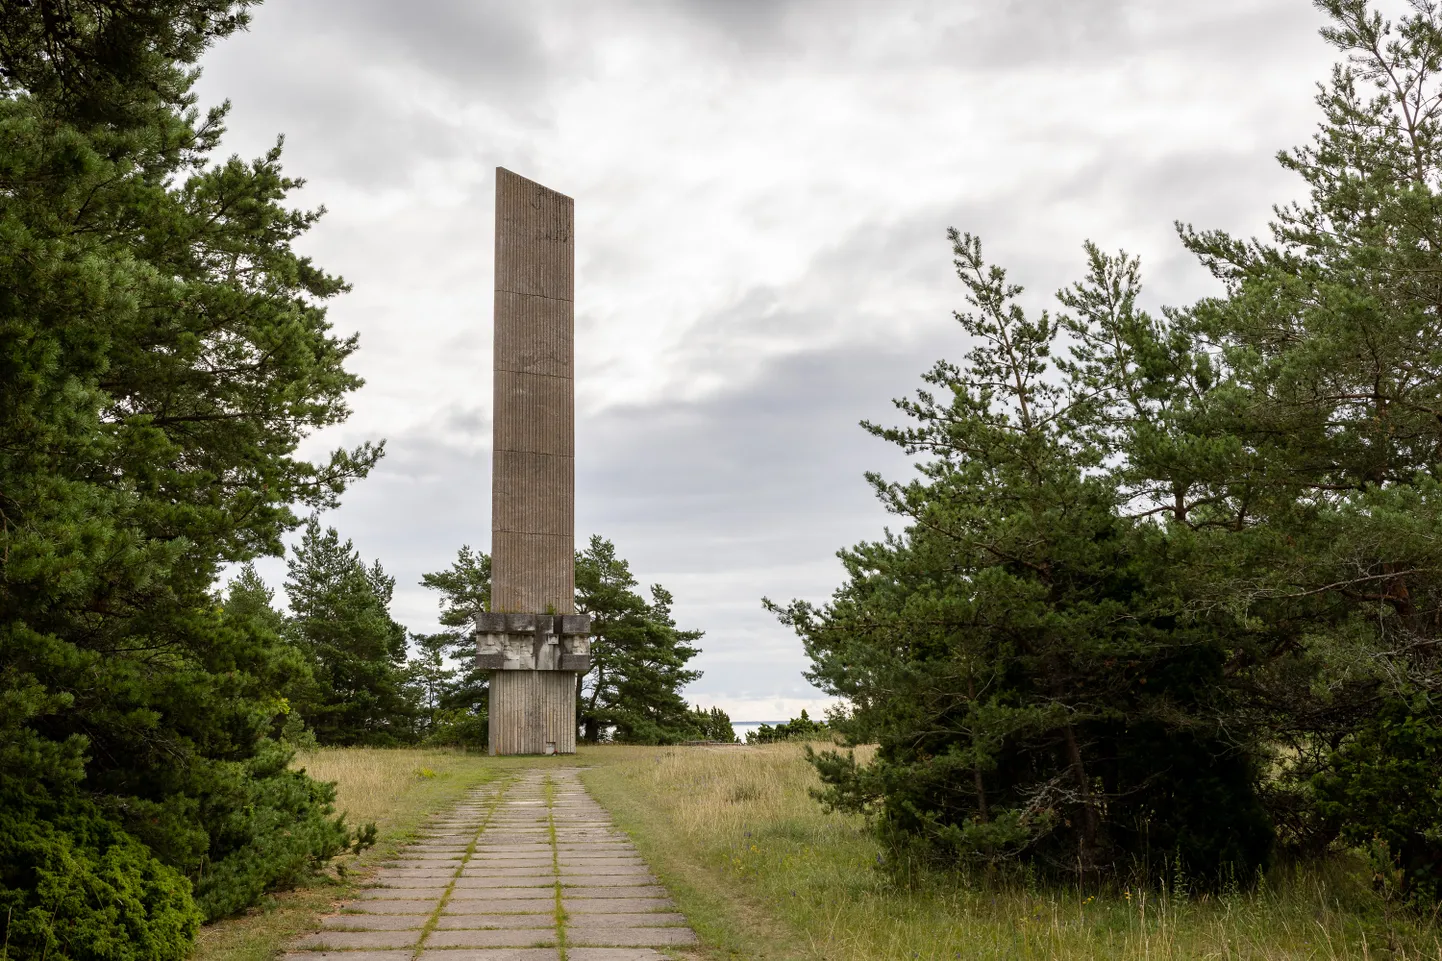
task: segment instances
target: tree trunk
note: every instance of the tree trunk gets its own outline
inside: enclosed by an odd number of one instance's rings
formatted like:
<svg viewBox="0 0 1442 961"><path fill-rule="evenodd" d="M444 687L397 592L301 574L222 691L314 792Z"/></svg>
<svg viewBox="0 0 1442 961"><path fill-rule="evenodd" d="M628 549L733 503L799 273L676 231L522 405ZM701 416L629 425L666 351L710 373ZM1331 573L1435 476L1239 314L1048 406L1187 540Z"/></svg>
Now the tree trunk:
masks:
<svg viewBox="0 0 1442 961"><path fill-rule="evenodd" d="M1101 824L1089 783L1079 743L1072 725L1068 723L1063 727L1069 767L1076 782L1081 802L1081 833L1078 846L1078 869L1081 874L1092 874L1098 870L1101 850Z"/></svg>

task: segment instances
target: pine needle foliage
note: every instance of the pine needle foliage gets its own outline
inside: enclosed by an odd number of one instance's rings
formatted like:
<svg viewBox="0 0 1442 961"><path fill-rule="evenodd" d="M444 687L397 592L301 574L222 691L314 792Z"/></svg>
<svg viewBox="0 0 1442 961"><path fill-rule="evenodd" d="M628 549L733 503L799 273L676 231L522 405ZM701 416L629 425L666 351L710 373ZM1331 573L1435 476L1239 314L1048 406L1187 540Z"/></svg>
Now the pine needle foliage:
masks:
<svg viewBox="0 0 1442 961"><path fill-rule="evenodd" d="M984 260L979 239L952 231L953 255L971 309L956 315L970 348L960 363L939 362L916 397L898 402L905 425L867 428L917 456L920 478L907 484L871 478L879 497L905 524L903 531L841 553L849 578L828 605L776 608L804 639L817 682L852 705L837 727L850 740L881 745L869 764L833 752L818 757L828 804L872 813L883 830L921 843L934 857L1017 862L1067 876L1154 876L1161 860L1202 879L1251 876L1278 838L1285 853L1317 852L1336 842L1364 845L1399 895L1434 904L1442 886L1442 800L1435 789L1442 721L1442 259L1442 13L1432 0L1417 0L1392 24L1364 0L1319 0L1330 22L1321 35L1343 58L1317 95L1322 120L1312 142L1278 156L1309 188L1306 201L1277 208L1269 240L1246 240L1179 224L1180 240L1220 282L1222 294L1157 316L1138 308L1141 272L1135 259L1087 245L1085 278L1059 293L1057 314L1026 312L1004 270Z"/></svg>
<svg viewBox="0 0 1442 961"><path fill-rule="evenodd" d="M211 591L223 564L281 551L281 537L299 523L292 505L323 509L374 463L381 450L368 444L313 463L294 453L303 436L347 417L346 395L361 384L344 366L357 341L331 333L324 304L346 285L294 251L293 244L320 216L288 202L300 182L282 172L280 145L253 160L215 158L227 109L196 110L194 64L208 45L246 25L244 0L163 0L142 4L103 0L2 0L0 8L0 936L11 959L183 959L199 920L238 909L269 887L289 882L335 851L347 833L331 814L327 789L287 770L288 750L268 737L286 709L281 695L306 669L271 626L227 613Z"/></svg>

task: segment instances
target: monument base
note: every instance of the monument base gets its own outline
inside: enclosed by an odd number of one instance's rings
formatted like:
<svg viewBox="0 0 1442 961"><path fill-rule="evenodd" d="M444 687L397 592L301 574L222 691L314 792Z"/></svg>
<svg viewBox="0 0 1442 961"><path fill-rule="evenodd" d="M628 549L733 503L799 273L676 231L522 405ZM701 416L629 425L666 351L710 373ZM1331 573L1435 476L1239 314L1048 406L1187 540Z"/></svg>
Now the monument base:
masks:
<svg viewBox="0 0 1442 961"><path fill-rule="evenodd" d="M576 749L577 723L576 719L577 673L573 671L538 670L493 670L490 677L488 719L489 755L519 755L574 754Z"/></svg>

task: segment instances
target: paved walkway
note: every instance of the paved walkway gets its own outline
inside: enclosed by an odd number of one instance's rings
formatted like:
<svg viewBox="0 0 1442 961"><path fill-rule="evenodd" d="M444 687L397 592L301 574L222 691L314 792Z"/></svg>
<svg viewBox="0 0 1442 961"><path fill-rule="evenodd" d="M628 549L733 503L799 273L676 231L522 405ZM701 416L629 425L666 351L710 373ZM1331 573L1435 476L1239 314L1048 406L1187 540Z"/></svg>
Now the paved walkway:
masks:
<svg viewBox="0 0 1442 961"><path fill-rule="evenodd" d="M627 838L612 827L608 815L585 791L574 770L524 772L516 782L473 792L453 812L431 819L418 840L378 872L371 887L322 921L323 930L296 941L284 961L653 961L678 957L676 950L697 941Z"/></svg>

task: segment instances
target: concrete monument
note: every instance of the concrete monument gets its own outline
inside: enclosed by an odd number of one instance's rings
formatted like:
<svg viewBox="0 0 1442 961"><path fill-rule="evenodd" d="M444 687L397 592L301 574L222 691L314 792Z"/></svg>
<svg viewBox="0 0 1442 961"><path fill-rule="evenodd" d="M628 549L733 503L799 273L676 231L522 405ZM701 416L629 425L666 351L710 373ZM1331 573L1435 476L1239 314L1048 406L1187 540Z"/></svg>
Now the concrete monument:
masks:
<svg viewBox="0 0 1442 961"><path fill-rule="evenodd" d="M477 667L491 672L489 703L489 748L491 755L575 753L577 676L590 669L589 617L574 614L574 260L572 199L499 167L496 182L492 519L492 571L490 611L477 617Z"/></svg>

